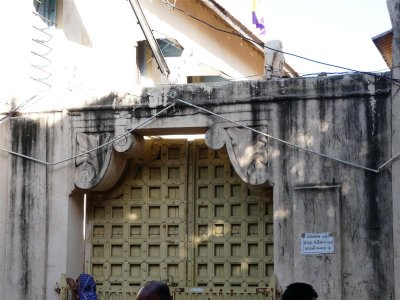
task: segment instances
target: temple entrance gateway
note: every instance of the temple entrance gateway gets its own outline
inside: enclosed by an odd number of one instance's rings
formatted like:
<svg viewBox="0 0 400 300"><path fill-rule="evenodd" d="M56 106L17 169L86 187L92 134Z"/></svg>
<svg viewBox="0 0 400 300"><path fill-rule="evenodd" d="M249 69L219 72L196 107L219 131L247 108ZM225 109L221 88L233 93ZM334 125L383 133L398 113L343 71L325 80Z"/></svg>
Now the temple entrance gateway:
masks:
<svg viewBox="0 0 400 300"><path fill-rule="evenodd" d="M270 285L274 278L273 259L273 217L272 186L251 186L242 181L232 167L225 149L215 150L208 148L202 140L190 142L183 140L147 140L143 157L129 161L126 171L119 182L111 191L89 195L87 207L87 224L86 271L93 275L97 283L100 299L133 299L141 284L151 280L160 280L166 282L174 293L174 299L211 299L215 297L219 299L274 299L274 287Z"/></svg>

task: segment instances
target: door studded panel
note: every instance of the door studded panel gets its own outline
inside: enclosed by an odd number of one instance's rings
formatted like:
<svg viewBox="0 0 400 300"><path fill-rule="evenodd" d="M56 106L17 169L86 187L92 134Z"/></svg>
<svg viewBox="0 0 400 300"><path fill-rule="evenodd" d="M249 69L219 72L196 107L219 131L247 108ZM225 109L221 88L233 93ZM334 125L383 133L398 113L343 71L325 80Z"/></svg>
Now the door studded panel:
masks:
<svg viewBox="0 0 400 300"><path fill-rule="evenodd" d="M176 299L192 299L191 291L193 287L205 292L195 295L197 299L208 299L208 295L218 288L220 299L234 298L263 299L271 299L273 292L264 292L273 280L273 218L272 187L252 187L243 182L237 175L230 163L226 150L215 151L207 148L203 141L188 142L183 140L159 140L149 142L152 154L145 154L143 158L128 166L124 179L112 190L97 197L89 198L87 212L88 216L87 271L93 275L97 283L100 299L111 299L111 293L134 296L140 286L151 280L160 280L168 283L171 287Z"/></svg>
<svg viewBox="0 0 400 300"><path fill-rule="evenodd" d="M272 188L266 187L251 187L245 183L238 177L230 163L225 150L214 151L210 149L202 142L198 141L192 146L193 160L193 195L190 199L189 207L193 209L194 222L192 243L194 251L193 255L194 267L194 285L208 287L257 287L268 286L270 280L273 275L273 249Z"/></svg>
<svg viewBox="0 0 400 300"><path fill-rule="evenodd" d="M111 287L138 287L149 280L162 280L173 286L186 286L186 194L185 186L186 168L186 141L159 143L159 151L154 160L137 162L134 169L128 174L135 176L134 180L128 180L128 184L123 184L119 188L123 199L116 199L112 197L99 201L90 201L88 208L88 218L92 226L90 238L91 249L90 270L99 286L104 288Z"/></svg>

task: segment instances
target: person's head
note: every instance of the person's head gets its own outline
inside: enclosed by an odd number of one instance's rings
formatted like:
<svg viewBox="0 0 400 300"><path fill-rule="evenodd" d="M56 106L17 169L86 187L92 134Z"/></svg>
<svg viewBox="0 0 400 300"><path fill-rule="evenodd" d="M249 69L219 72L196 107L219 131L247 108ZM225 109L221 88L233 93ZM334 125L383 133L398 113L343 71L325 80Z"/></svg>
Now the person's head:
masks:
<svg viewBox="0 0 400 300"><path fill-rule="evenodd" d="M286 289L282 296L282 300L314 300L318 298L318 295L311 285L304 283L291 283Z"/></svg>
<svg viewBox="0 0 400 300"><path fill-rule="evenodd" d="M144 286L140 289L137 296L137 300L172 300L172 297L169 290L168 286L164 283L156 281L151 281Z"/></svg>

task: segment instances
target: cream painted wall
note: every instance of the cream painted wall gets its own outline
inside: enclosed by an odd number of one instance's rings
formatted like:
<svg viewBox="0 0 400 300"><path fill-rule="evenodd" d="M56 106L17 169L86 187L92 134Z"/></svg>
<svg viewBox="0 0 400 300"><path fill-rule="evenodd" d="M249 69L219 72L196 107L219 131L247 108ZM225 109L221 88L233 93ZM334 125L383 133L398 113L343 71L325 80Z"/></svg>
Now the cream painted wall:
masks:
<svg viewBox="0 0 400 300"><path fill-rule="evenodd" d="M156 35L160 37L168 37L176 39L184 48L185 58L186 64L180 68L183 76L196 76L205 75L203 68L210 67L223 72L235 78L240 78L263 73L263 65L264 55L253 46L238 37L219 32L185 15L177 10L168 9L161 1L147 0L141 0L142 6L151 28L155 31ZM233 30L213 14L197 0L188 0L186 1L177 1L177 6L187 12L223 30L231 31Z"/></svg>
<svg viewBox="0 0 400 300"><path fill-rule="evenodd" d="M1 69L0 74L7 80L6 89L1 89L0 112L6 112L34 97L21 111L24 112L58 110L70 107L82 107L107 95L112 92L122 95L128 94L139 95L142 87L168 83L186 83L186 76L218 75L225 73L235 78L239 78L263 73L263 54L239 38L215 31L175 10L168 9L161 0L140 0L141 5L150 25L157 38L170 37L176 39L185 48L181 58L166 58L172 72L168 79L159 72L154 59L149 60L148 65L151 75L144 80L140 76L136 63L136 41L145 40L128 1L118 0L111 2L104 0L57 0L57 27L47 30L53 37L48 44L53 49L48 56L52 63L47 68L52 74L46 82L50 84L51 88L29 79L34 69L30 66L35 57L30 52L35 46L31 39L36 32L32 28L32 24L45 25L31 14L33 7L31 3L15 5L10 4L12 16L18 15L29 21L19 23L16 29L18 34L13 35L6 47L9 53L8 68ZM179 7L220 28L227 30L232 30L197 0L177 1Z"/></svg>
<svg viewBox="0 0 400 300"><path fill-rule="evenodd" d="M0 111L6 111L17 105L17 95L22 98L28 96L27 89L31 89L32 82L29 78L29 73L32 30L31 25L33 21L32 14L32 3L27 4L20 1L8 1L2 9L0 13L0 23L2 40L0 60Z"/></svg>

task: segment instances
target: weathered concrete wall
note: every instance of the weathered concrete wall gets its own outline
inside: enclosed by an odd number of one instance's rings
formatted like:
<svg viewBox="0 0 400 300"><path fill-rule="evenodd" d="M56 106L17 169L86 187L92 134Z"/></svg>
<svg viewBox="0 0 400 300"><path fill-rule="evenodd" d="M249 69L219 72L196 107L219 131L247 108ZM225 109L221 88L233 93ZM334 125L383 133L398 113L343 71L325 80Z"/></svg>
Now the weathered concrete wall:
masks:
<svg viewBox="0 0 400 300"><path fill-rule="evenodd" d="M74 189L74 160L59 165L46 167L45 165L0 152L0 165L3 169L0 182L0 223L1 227L0 260L0 271L0 299L55 299L59 297L55 290L63 272L75 278L83 271L84 258L83 233L83 195L78 193L70 194ZM59 161L71 155L74 151L69 119L66 112L45 114L40 117L36 115L31 115L27 118L14 118L5 123L0 127L1 141L0 147L31 156L46 161Z"/></svg>
<svg viewBox="0 0 400 300"><path fill-rule="evenodd" d="M48 167L48 178L52 178L48 183L47 202L48 200L48 242L46 250L47 252L47 282L46 299L54 299L59 296L55 293L56 282L59 282L62 273L68 273L72 278L76 278L83 270L83 236L82 232L83 216L83 202L82 198L75 194L71 195L71 192L75 189L73 179L74 160L72 160L52 167ZM47 116L49 126L47 134L49 141L47 152L47 161L59 161L69 156L73 151L73 141L70 123L66 110L62 113L54 113ZM70 207L78 204L78 212Z"/></svg>
<svg viewBox="0 0 400 300"><path fill-rule="evenodd" d="M391 123L390 86L388 82L361 75L343 76L210 84L163 86L145 90L141 101L105 99L84 109L71 109L69 113L47 116L47 131L42 119L33 121L17 119L11 120L10 134L13 138L11 149L48 160L55 160L73 155L76 151L76 132L99 133L131 128L175 100L169 96L172 89L176 91L177 97L204 107L242 124L253 126L266 126L268 134L328 155L375 169L391 155ZM394 294L392 222L391 218L392 202L390 168L378 174L359 169L289 147L270 139L267 146L268 156L267 172L274 191L274 215L275 271L280 289L295 280L310 281L324 299L392 299ZM51 290L62 272L68 272L67 276L76 276L83 262L81 233L82 209L79 202L80 193L69 196L73 189L74 163L58 166L46 172L43 166L12 157L9 170L10 182L16 182L9 191L10 199L7 215L9 232L6 238L8 282L21 288L7 295L28 299L32 295L43 297L38 291L46 281L47 297L55 297ZM225 127L237 126L212 116L200 114L198 110L178 103L173 110L137 131L142 134L203 133L216 121ZM299 253L300 235L304 230L310 230L311 224L321 224L311 230L333 231L336 239L336 253L331 256L305 258ZM309 266L320 266L319 273L309 274ZM308 209L304 210L300 205L306 205L321 213L316 214ZM48 243L46 252L41 252L39 245ZM31 244L34 237L36 249ZM44 264L47 254L47 270ZM29 133L30 138L21 139ZM39 185L42 180L45 188ZM66 267L72 261L72 267Z"/></svg>
<svg viewBox="0 0 400 300"><path fill-rule="evenodd" d="M340 299L340 292L334 287L341 286L342 299L392 299L394 291L392 225L389 217L392 209L391 194L391 175L389 170L376 174L348 166L270 141L270 177L274 187L275 235L275 268L281 288L293 281L312 278L308 272L297 267L303 258L299 254L300 236L294 236L296 229L294 222L297 202L304 192L293 189L300 186L310 186L314 188L321 201L331 201L331 195L317 186L338 185L339 202L334 213L340 213L340 222L336 231L342 247L336 251L341 255L331 270L327 270L325 282L311 281L324 299ZM279 81L229 84L214 89L209 86L193 86L177 88L179 97L210 109L247 125L266 125L269 134L316 151L375 169L391 156L391 108L388 82L362 76L345 76L343 77L284 80ZM191 114L192 126L196 126L199 119L195 110L180 107L174 115ZM166 98L153 90L149 90L149 105ZM319 259L314 257L307 261L312 264ZM164 122L164 128L173 122ZM321 227L320 232L327 230Z"/></svg>
<svg viewBox="0 0 400 300"><path fill-rule="evenodd" d="M0 179L1 177L0 184L0 298L5 300L5 287L4 282L6 281L6 277L7 273L5 272L6 268L6 242L7 222L8 200L9 180L8 176L9 170L9 165L8 154L4 152L0 152ZM6 121L0 124L0 137L2 137L0 140L0 148L10 149L9 136L9 127Z"/></svg>
<svg viewBox="0 0 400 300"><path fill-rule="evenodd" d="M332 274L338 271L342 278L329 278L340 282L344 299L390 299L393 286L391 260L392 255L391 226L387 216L391 209L390 182L390 173L386 171L378 175L346 166L299 151L289 151L283 147L279 147L279 151L282 155L278 160L279 170L272 175L277 189L281 189L276 211L284 211L286 215L276 220L275 228L283 231L276 232L277 267L283 271L282 275L286 283L303 280L311 276L295 267L302 256L293 257L292 250L300 248L300 235L294 236L296 229L293 223L298 197L306 191L294 190L297 186L314 186L317 194L308 197L315 197L319 193L321 201L331 201L327 190L317 188L321 185L339 185L340 200L334 213L340 213L340 223L335 231L341 239L342 247L337 249L341 255L336 265L332 265ZM276 115L286 116L280 120L277 134L285 139L308 146L319 152L326 153L339 158L375 168L390 156L390 142L387 135L390 123L389 113L390 103L386 97L355 99L334 100L281 103ZM316 287L322 295L328 291L338 292L326 274L326 283ZM329 220L328 211L326 216L314 216L316 220ZM312 256L307 263L312 264L317 258ZM324 232L328 230L321 226L316 232ZM340 299L332 296L323 299Z"/></svg>
<svg viewBox="0 0 400 300"><path fill-rule="evenodd" d="M400 298L400 215L400 185L398 184L393 184L392 190L393 204L393 223L394 265L395 300ZM392 48L392 78L399 79L400 77L400 0L387 0L388 9L391 20L393 33ZM398 128L400 128L400 115L398 112L400 108L400 97L399 92L400 88L398 82L392 82L392 155L395 155L400 152L400 136L398 133ZM400 160L393 163L392 172L392 181L396 183L400 181Z"/></svg>
<svg viewBox="0 0 400 300"><path fill-rule="evenodd" d="M2 283L4 290L4 299L43 299L46 288L46 270L47 219L48 209L46 193L47 187L46 167L42 165L10 155L9 159L8 194L5 199L7 208L5 221L7 230L5 242L5 279ZM46 120L41 118L31 119L17 119L10 120L10 130L4 134L9 137L12 151L34 156L40 159L46 159Z"/></svg>
<svg viewBox="0 0 400 300"><path fill-rule="evenodd" d="M386 170L377 174L332 161L270 140L268 148L269 158L268 176L274 188L275 232L275 268L280 288L296 280L305 280L314 284L324 299L390 299L394 293L393 274L393 261L392 224L389 217L392 209L390 171ZM201 85L163 86L146 90L141 103L131 104L136 109L118 113L117 120L104 102L94 110L74 111L73 126L77 131L114 131L116 124L129 129L173 100L168 96L172 88L180 98L201 106L246 125L255 126L266 126L269 134L310 149L347 161L375 169L391 156L391 108L389 96L390 86L388 82L361 75L348 76L322 77L307 79L274 80L265 82L242 82ZM315 232L334 231L337 250L334 256L325 256L326 264L317 257L305 258L299 253L301 229L298 228L302 217L299 204L310 198L317 198L321 201L330 203L329 210L315 202L315 209L326 213L319 215L310 214L301 226L305 230L307 221L324 225L324 219L339 215L330 227L313 228ZM194 133L203 132L215 122L222 122L222 126L236 126L218 118L199 114L198 110L178 103L170 115L158 119L137 132L144 134ZM310 275L308 271L301 268L305 264L325 267L323 280L319 274ZM301 190L305 186L311 191Z"/></svg>

